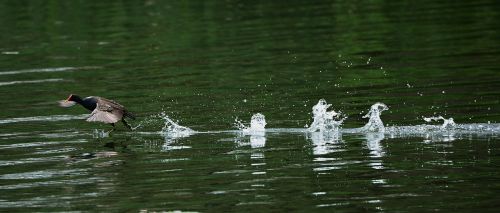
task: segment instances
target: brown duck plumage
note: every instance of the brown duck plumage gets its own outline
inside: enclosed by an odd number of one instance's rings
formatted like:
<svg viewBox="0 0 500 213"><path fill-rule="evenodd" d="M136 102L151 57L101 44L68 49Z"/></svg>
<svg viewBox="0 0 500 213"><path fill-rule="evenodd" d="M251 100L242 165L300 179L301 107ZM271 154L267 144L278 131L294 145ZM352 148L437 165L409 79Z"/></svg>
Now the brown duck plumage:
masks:
<svg viewBox="0 0 500 213"><path fill-rule="evenodd" d="M69 107L77 104L81 105L92 112L86 120L90 122L101 122L111 124L114 129L116 123L121 120L127 128L131 129L130 125L123 118L128 118L135 119L135 116L128 111L124 106L112 100L107 99L102 97L92 96L82 99L76 95L71 95L65 100L60 102L60 106L65 107Z"/></svg>

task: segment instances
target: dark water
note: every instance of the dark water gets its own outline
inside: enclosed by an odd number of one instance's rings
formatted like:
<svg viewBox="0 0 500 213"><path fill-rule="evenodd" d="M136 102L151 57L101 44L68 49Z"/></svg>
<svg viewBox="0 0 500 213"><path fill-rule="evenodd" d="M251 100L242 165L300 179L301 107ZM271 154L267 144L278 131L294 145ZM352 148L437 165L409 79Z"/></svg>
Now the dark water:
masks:
<svg viewBox="0 0 500 213"><path fill-rule="evenodd" d="M381 117L387 125L416 125L424 123L422 117L440 115L454 118L456 123L500 123L500 26L500 5L495 1L255 1L150 1L0 1L0 160L0 211L146 211L176 210L201 212L220 211L429 212L498 212L500 196L500 134L481 134L391 137L380 133L345 134L333 141L313 134L288 131L267 132L264 136L247 136L232 132L195 134L188 137L172 138L157 134L165 124L157 115L163 113L197 131L233 130L235 117L248 122L253 113L262 112L266 117L269 128L301 128L312 123L311 107L322 97L347 116L343 128L360 127L368 121L362 117L374 102L383 102L390 107ZM140 118L129 123L139 127L136 132L128 132L122 127L109 135L101 134L111 126L84 122L86 112L82 107L58 108L56 101L66 98L70 93L102 96L116 100L125 105Z"/></svg>

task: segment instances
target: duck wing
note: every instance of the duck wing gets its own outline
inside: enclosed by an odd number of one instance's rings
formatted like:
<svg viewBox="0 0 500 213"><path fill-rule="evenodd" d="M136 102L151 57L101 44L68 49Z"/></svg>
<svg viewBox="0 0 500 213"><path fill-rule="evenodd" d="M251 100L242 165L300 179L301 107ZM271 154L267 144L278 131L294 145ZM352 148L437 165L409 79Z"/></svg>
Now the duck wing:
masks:
<svg viewBox="0 0 500 213"><path fill-rule="evenodd" d="M103 103L105 103L113 107L114 108L122 111L122 118L123 116L129 118L136 120L136 116L128 111L124 106L120 104L113 100L108 99L100 97L98 97L98 100Z"/></svg>
<svg viewBox="0 0 500 213"><path fill-rule="evenodd" d="M125 107L122 105L113 100L108 99L101 97L94 97L97 99L97 103L101 105L108 105L115 109L120 110L125 110Z"/></svg>
<svg viewBox="0 0 500 213"><path fill-rule="evenodd" d="M91 122L92 122L115 123L121 120L124 114L123 107L115 102L102 98L98 98L97 101L96 107L89 116L86 121Z"/></svg>

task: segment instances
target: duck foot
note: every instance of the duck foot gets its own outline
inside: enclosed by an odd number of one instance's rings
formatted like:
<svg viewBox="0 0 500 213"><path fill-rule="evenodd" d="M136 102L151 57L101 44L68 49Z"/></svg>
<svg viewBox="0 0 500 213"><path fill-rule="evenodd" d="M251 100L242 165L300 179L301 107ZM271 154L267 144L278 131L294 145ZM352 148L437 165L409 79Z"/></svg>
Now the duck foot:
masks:
<svg viewBox="0 0 500 213"><path fill-rule="evenodd" d="M128 129L133 131L132 127L123 119L121 120L122 122Z"/></svg>
<svg viewBox="0 0 500 213"><path fill-rule="evenodd" d="M113 127L110 131L106 132L108 134L116 130L116 127L114 123L111 123L111 124Z"/></svg>

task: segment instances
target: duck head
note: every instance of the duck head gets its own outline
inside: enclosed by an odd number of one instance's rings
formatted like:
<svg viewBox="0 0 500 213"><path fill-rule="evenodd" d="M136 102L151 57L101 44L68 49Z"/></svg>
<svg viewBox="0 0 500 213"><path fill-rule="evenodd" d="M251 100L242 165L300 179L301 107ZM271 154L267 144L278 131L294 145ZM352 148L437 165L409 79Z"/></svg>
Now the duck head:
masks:
<svg viewBox="0 0 500 213"><path fill-rule="evenodd" d="M70 94L68 98L65 100L63 100L59 101L59 106L64 107L70 107L75 105L75 104L80 102L81 100L81 99L78 95Z"/></svg>

